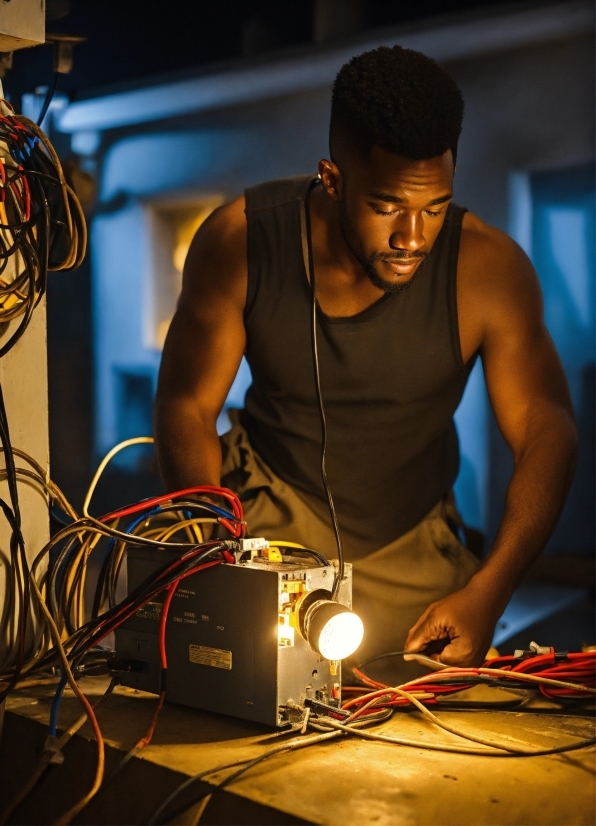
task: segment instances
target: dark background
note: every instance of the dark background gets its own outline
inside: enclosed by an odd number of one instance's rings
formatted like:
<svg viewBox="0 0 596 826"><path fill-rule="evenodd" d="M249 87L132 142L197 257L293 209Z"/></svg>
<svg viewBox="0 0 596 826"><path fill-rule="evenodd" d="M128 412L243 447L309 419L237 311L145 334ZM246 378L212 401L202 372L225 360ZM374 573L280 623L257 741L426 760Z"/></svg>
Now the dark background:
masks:
<svg viewBox="0 0 596 826"><path fill-rule="evenodd" d="M171 0L165 3L158 0L47 0L47 32L87 36L88 42L76 47L73 73L60 79L60 88L74 98L107 86L128 84L149 76L192 69L201 66L308 44L314 38L315 0L226 0L220 3L209 0ZM470 11L476 8L499 5L492 0L365 0L361 6L357 30L399 25L420 19ZM49 82L52 72L51 47L39 47L15 52L14 66L6 85L17 106L21 94Z"/></svg>

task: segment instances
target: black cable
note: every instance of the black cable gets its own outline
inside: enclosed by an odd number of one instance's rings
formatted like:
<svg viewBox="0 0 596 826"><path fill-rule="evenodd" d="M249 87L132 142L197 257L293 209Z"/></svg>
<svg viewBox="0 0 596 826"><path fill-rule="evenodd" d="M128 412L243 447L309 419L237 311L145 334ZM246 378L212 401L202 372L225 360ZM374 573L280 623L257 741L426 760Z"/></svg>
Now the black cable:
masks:
<svg viewBox="0 0 596 826"><path fill-rule="evenodd" d="M326 468L327 426L321 388L317 335L317 311L316 286L311 233L310 213L307 200L305 198L305 209L308 261L309 276L311 289L311 338L315 385L321 424L321 476L326 495L338 552L338 569L332 591L332 598L336 601L344 573L344 561L343 548L332 494L328 484Z"/></svg>
<svg viewBox="0 0 596 826"><path fill-rule="evenodd" d="M78 630L70 639L76 638L76 643L68 654L73 664L93 643L93 636L100 625L102 637L109 633L131 616L144 604L155 597L185 573L203 562L208 556L225 548L224 543L216 543L199 554L193 555L190 559L186 559L187 554L177 560L173 569L166 576L162 575L173 565L171 560L151 574L120 603L97 618L88 622ZM121 610L126 607L125 611Z"/></svg>
<svg viewBox="0 0 596 826"><path fill-rule="evenodd" d="M41 127L57 88L59 76L59 72L54 72L54 74L51 85L49 86L36 124Z"/></svg>
<svg viewBox="0 0 596 826"><path fill-rule="evenodd" d="M283 555L294 556L306 555L316 560L320 566L329 566L331 563L321 554L313 549L303 548L285 547L281 545L276 545L277 548ZM288 552L284 555L284 550Z"/></svg>
<svg viewBox="0 0 596 826"><path fill-rule="evenodd" d="M25 659L25 652L26 634L30 611L30 586L28 572L28 562L26 554L25 543L21 528L21 521L16 468L10 437L9 429L2 388L0 383L0 442L4 451L5 465L11 505L0 499L0 506L11 529L10 550L14 579L17 586L19 605L17 624L18 642L16 666L9 685L0 694L0 703L8 695L19 679ZM22 571L23 583L19 575L19 567Z"/></svg>
<svg viewBox="0 0 596 826"><path fill-rule="evenodd" d="M34 310L46 292L48 270L73 270L81 263L86 247L86 225L78 199L65 181L57 154L42 131L30 120L13 112L8 104L4 104L0 113L0 142L7 148L0 160L1 196L0 232L0 322L8 324L18 319L0 348L0 360L16 345L29 325ZM22 530L17 475L3 394L0 385L0 441L5 459L5 468L10 504L0 498L0 508L10 527L10 569L7 573L7 597L3 611L3 619L15 624L16 634L13 651L8 653L6 673L13 675L0 693L0 701L9 693L19 680L27 655L27 632L31 617L30 569ZM41 109L39 123L45 118L58 83L58 73L55 73Z"/></svg>
<svg viewBox="0 0 596 826"><path fill-rule="evenodd" d="M334 739L331 732L327 732L322 735L306 736L303 741L297 740L274 747L263 754L251 760L237 761L233 763L223 764L201 772L189 778L179 785L169 796L152 814L148 820L147 824L156 824L160 816L174 799L189 786L205 777L236 766L242 767L213 786L211 790L202 795L198 800L209 794L224 788L252 767L277 754L286 751L301 748L330 739ZM337 736L341 732L334 732Z"/></svg>

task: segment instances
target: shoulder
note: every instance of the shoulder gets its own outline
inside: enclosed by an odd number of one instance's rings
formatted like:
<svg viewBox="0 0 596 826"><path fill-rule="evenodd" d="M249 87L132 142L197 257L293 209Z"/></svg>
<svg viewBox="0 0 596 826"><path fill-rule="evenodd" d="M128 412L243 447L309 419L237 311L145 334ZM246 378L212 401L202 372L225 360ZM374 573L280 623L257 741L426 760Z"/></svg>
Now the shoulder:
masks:
<svg viewBox="0 0 596 826"><path fill-rule="evenodd" d="M247 267L246 259L247 239L245 204L245 196L241 196L214 210L197 231L191 243L184 267L183 274L182 300L211 298L218 294L226 294L232 298L245 297L246 291Z"/></svg>
<svg viewBox="0 0 596 826"><path fill-rule="evenodd" d="M246 189L246 206L248 214L264 210L271 210L301 201L315 177L312 173L267 181Z"/></svg>
<svg viewBox="0 0 596 826"><path fill-rule="evenodd" d="M524 269L532 266L526 254L512 238L502 231L486 223L478 216L473 213L467 212L464 216L463 221L460 245L460 264L477 272L480 277L480 268L496 267L510 273L514 269L519 268Z"/></svg>
<svg viewBox="0 0 596 826"><path fill-rule="evenodd" d="M218 252L223 255L236 253L239 247L244 243L244 253L246 248L246 230L245 197L243 195L215 209L197 230L189 250L189 258L194 254L199 254L207 252L214 253ZM227 246L232 241L232 247Z"/></svg>
<svg viewBox="0 0 596 826"><path fill-rule="evenodd" d="M466 213L463 220L458 263L458 303L467 309L485 329L496 326L505 326L509 324L531 326L542 322L542 297L537 275L527 255L514 240L505 233L489 225L472 213Z"/></svg>

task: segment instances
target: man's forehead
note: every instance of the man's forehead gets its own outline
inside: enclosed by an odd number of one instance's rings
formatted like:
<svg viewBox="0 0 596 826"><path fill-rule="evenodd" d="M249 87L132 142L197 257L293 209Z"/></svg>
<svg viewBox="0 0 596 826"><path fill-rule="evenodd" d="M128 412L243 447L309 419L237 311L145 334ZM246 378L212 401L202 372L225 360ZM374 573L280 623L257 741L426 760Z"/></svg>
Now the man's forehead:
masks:
<svg viewBox="0 0 596 826"><path fill-rule="evenodd" d="M451 191L454 170L451 150L434 158L420 160L403 157L374 146L368 158L354 170L362 186L369 192L384 193L399 197L401 190L443 189L439 196Z"/></svg>

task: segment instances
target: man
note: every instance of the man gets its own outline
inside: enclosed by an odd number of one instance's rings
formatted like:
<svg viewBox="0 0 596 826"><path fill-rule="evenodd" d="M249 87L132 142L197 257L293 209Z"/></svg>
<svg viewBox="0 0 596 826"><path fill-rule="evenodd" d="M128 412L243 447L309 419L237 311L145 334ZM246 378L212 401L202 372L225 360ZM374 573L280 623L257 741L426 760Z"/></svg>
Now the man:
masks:
<svg viewBox="0 0 596 826"><path fill-rule="evenodd" d="M327 470L348 561L354 563L354 608L364 618L366 634L359 658L401 648L420 650L433 640L451 640L440 655L444 664L479 665L487 652L497 620L527 568L543 548L560 514L573 474L577 436L564 373L543 322L540 289L530 261L511 239L450 201L464 104L455 82L430 58L396 46L361 54L340 70L333 89L329 160L320 160L319 175L263 184L216 211L197 233L187 258L181 298L164 347L156 410L158 458L168 489L223 482L243 496L250 533L297 541L334 556L335 547L319 468L321 433L310 339L312 273L316 284L318 345L322 392L328 429ZM500 529L488 557L480 564L459 542L451 489L457 475L459 456L453 417L476 357L481 357L492 408L515 461ZM220 444L215 424L244 352L254 375L245 406Z"/></svg>

